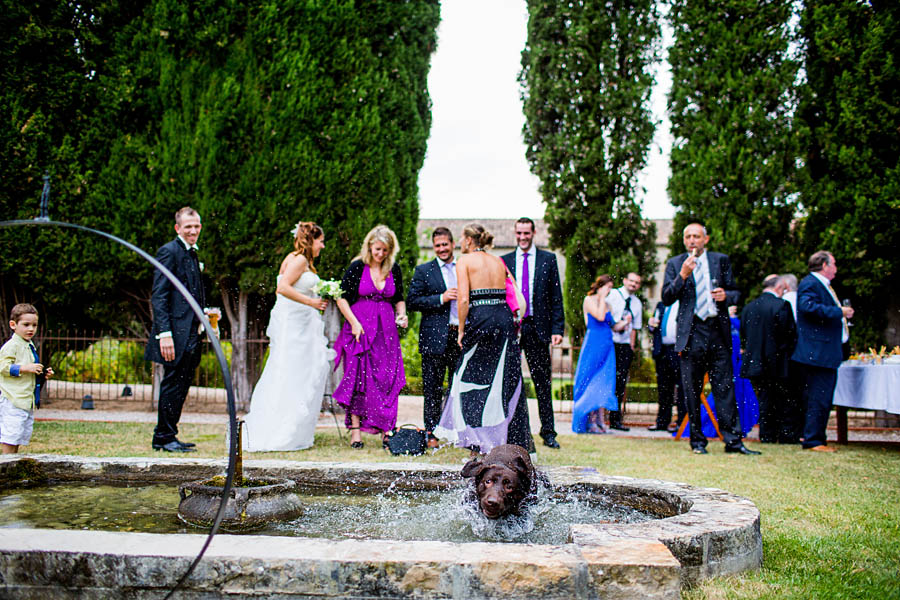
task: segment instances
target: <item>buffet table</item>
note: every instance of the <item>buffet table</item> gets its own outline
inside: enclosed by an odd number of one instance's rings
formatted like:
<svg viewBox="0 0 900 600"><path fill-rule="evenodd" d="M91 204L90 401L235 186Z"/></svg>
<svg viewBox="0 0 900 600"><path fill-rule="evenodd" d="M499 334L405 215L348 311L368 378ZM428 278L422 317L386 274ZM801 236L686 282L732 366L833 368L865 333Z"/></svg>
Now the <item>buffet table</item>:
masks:
<svg viewBox="0 0 900 600"><path fill-rule="evenodd" d="M845 361L839 368L833 403L837 409L837 417L838 443L847 443L847 413L850 408L872 410L881 410L900 415L900 363L872 364L868 362L852 361Z"/></svg>

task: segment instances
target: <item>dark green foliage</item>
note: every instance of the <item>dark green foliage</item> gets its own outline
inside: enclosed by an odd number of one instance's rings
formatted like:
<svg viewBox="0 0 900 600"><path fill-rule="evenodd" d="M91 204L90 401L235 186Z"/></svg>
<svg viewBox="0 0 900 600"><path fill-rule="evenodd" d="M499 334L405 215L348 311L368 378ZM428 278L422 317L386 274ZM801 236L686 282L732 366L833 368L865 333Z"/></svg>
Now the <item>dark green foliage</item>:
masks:
<svg viewBox="0 0 900 600"><path fill-rule="evenodd" d="M859 2L845 0L810 3L800 23L807 42L807 82L799 113L804 126L806 177L803 183L803 259L817 249L829 249L835 256L839 267L835 285L842 297L851 298L856 311L850 344L860 350L887 341L892 344L900 343L900 253L897 248L900 237L900 60L900 4L893 2Z"/></svg>
<svg viewBox="0 0 900 600"><path fill-rule="evenodd" d="M99 70L108 45L107 37L120 30L120 19L110 18L105 30L86 14L95 3L81 3L77 6L57 0L24 3L5 0L0 3L0 31L4 32L0 49L0 114L4 114L0 132L0 219L29 219L38 215L42 173L49 172L52 189L50 217L110 229L107 208L93 206L88 199L89 188L99 166L108 158L109 145L101 134L106 122L100 104L105 92ZM84 323L94 317L101 322L107 315L105 302L118 286L113 244L100 238L48 229L0 229L0 310L6 314L11 304L21 301L34 301L42 312L42 324ZM120 18L127 20L129 12L141 3L135 2L121 8ZM78 316L65 314L69 307L77 307ZM127 278L121 286L128 289Z"/></svg>
<svg viewBox="0 0 900 600"><path fill-rule="evenodd" d="M655 227L641 220L640 207L635 199L636 176L644 166L655 126L650 115L649 96L653 81L649 67L658 56L660 31L656 9L653 1L595 3L582 1L562 3L545 0L529 0L528 44L522 56L523 69L520 77L526 122L524 133L531 170L541 179L541 193L547 205L546 218L554 244L565 249L567 260L565 292L566 314L572 336L577 340L584 332L581 304L590 283L599 273L610 273L618 278L632 270L646 276L654 271Z"/></svg>
<svg viewBox="0 0 900 600"><path fill-rule="evenodd" d="M4 35L12 31L14 41L4 41L1 100L4 115L0 161L4 185L0 193L2 216L35 216L42 168L54 168L53 217L107 230L151 251L173 237L173 213L184 204L199 209L205 226L200 242L207 273L218 289L246 302L251 329L264 327L279 262L291 248L291 229L297 220L314 220L325 228L327 246L317 265L323 277L338 277L370 228L383 221L395 230L401 242L401 265L410 269L416 259L417 182L430 126L430 102L425 83L439 19L438 1L240 2L225 0L69 3L59 0L23 5L4 0ZM26 279L14 273L23 262L22 252L0 252L3 286L21 297L40 296L74 321L93 320L82 315L92 305L118 306L129 301L128 318L148 295L151 272L136 256L88 240L49 233L31 264L49 267L62 255L69 266ZM38 86L38 73L47 72L47 86ZM145 324L149 315L136 314Z"/></svg>
<svg viewBox="0 0 900 600"><path fill-rule="evenodd" d="M730 254L743 300L768 272L784 272L795 264L791 226L796 200L796 141L791 117L795 106L792 88L798 65L786 56L790 38L787 27L791 13L791 0L760 2L748 0L727 0L715 2L673 1L670 14L675 40L668 56L674 76L669 105L674 138L669 189L671 200L677 211L671 243L672 254L683 253L682 229L696 219L706 224L711 237L710 249Z"/></svg>

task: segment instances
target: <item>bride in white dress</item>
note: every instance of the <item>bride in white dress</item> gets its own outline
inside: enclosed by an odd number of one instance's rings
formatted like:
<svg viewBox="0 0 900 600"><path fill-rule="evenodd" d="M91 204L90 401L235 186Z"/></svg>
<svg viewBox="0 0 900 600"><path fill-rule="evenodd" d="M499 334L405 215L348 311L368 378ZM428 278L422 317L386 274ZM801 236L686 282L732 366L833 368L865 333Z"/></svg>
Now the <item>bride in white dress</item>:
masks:
<svg viewBox="0 0 900 600"><path fill-rule="evenodd" d="M270 340L269 357L251 398L250 413L246 415L242 434L243 446L246 451L288 451L308 448L313 445L314 433L334 351L328 348L321 311L327 307L327 301L316 296L312 289L319 280L312 263L324 247L324 232L316 223L302 222L297 225L294 243L295 251L286 256L280 267L277 281L276 302L271 312L267 333Z"/></svg>

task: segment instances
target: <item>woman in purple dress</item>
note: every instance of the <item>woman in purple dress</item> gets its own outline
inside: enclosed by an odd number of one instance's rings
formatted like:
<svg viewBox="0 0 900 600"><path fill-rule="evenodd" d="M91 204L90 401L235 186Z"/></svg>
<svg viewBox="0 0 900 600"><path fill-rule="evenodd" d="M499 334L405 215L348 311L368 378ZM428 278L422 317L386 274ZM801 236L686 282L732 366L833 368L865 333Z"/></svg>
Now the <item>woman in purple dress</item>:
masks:
<svg viewBox="0 0 900 600"><path fill-rule="evenodd" d="M403 293L401 272L395 260L399 245L396 236L388 227L379 224L366 235L360 253L347 268L341 283L343 297L336 303L346 320L335 344L336 355L335 368L344 360L344 375L332 397L346 410L345 424L350 432L351 446L358 449L363 447L361 432L385 434L396 426L399 393L406 382L397 326L405 328L408 324Z"/></svg>

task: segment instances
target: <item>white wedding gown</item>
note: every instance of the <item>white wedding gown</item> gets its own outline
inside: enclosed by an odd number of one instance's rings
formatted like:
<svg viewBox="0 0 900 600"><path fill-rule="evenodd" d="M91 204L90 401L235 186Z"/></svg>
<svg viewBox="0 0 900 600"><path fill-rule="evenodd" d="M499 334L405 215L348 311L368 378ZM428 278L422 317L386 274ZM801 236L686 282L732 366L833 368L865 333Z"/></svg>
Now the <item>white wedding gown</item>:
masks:
<svg viewBox="0 0 900 600"><path fill-rule="evenodd" d="M327 347L323 318L317 309L276 294L276 302L271 312L267 333L270 340L269 357L251 398L250 413L245 416L242 434L243 449L247 451L288 451L308 448L313 445L314 432L320 411L327 377L336 353ZM315 273L306 270L293 285L294 289L309 297L316 297L311 288L320 280Z"/></svg>

